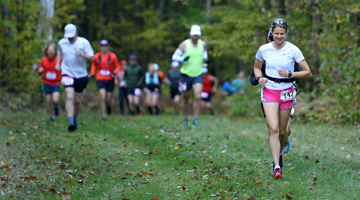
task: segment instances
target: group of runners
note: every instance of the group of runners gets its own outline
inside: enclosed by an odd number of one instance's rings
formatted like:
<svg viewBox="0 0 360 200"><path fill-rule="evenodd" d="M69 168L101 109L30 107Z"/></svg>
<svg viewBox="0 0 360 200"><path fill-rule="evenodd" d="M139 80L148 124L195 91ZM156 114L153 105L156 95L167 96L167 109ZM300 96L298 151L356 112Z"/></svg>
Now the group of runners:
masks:
<svg viewBox="0 0 360 200"><path fill-rule="evenodd" d="M209 74L205 64L208 60L207 45L205 41L201 40L201 28L197 25L193 25L190 30L190 38L180 43L178 47L172 56L171 68L166 75L159 70L159 65L155 63L149 64L146 74L137 61L136 55L130 55L128 64L125 60L118 61L117 56L109 50L109 42L103 39L100 43L101 52L95 54L88 40L79 36L75 25L69 23L65 28L64 38L59 41L58 48L53 44L47 46L45 50L45 57L41 60L38 73L43 75L44 80L43 91L46 96L47 108L52 122L59 114L60 82L64 85L66 96L66 111L69 123L68 128L70 132L77 130L78 126L77 122L82 94L90 78L95 76L100 97L101 116L104 120L111 112L111 104L112 94L115 86L119 88L120 113L124 115L124 103L128 104L130 115L140 114L140 99L142 92L146 94L145 101L149 114L160 114L159 100L163 84L169 84L171 97L175 113L179 112L180 95L182 98L183 126L200 127L199 116L200 108L210 109L210 113L214 113L211 107L211 95L215 93L219 79ZM257 51L251 82L254 85L260 84L262 88L261 93L261 102L268 127L268 137L273 163L274 178L282 178L283 157L283 148L290 145L288 138L290 134L290 118L296 96L295 78L305 78L311 76L311 72L300 49L291 43L285 40L289 31L288 24L282 19L276 19L271 25L268 37L269 43L262 45ZM189 119L188 111L192 92L193 94L193 119ZM244 75L241 71L238 80L233 83L239 87L244 85ZM86 61L92 62L90 75L87 74ZM295 70L296 65L302 70ZM285 148L285 152L289 150Z"/></svg>

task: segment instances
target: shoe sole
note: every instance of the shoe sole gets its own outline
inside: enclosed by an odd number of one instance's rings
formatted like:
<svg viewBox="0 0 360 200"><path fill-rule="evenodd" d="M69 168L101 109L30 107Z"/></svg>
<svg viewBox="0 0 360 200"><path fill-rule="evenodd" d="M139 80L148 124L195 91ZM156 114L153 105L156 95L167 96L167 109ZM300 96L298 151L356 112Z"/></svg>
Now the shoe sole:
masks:
<svg viewBox="0 0 360 200"><path fill-rule="evenodd" d="M75 131L76 127L75 125L69 125L68 127L68 131L71 132Z"/></svg>
<svg viewBox="0 0 360 200"><path fill-rule="evenodd" d="M276 174L274 177L274 179L276 179L283 178L281 174Z"/></svg>

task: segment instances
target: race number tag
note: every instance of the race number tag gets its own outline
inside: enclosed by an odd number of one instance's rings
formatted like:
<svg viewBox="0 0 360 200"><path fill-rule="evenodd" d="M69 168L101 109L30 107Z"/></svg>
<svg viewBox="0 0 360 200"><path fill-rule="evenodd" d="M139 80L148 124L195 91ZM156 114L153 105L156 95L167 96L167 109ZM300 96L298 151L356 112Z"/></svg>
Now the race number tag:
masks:
<svg viewBox="0 0 360 200"><path fill-rule="evenodd" d="M121 88L122 87L125 87L126 85L126 83L123 79L120 83Z"/></svg>
<svg viewBox="0 0 360 200"><path fill-rule="evenodd" d="M51 80L55 80L56 78L56 72L47 72L45 76L46 76L46 79Z"/></svg>
<svg viewBox="0 0 360 200"><path fill-rule="evenodd" d="M135 96L141 96L141 89L140 88L136 88L134 91Z"/></svg>
<svg viewBox="0 0 360 200"><path fill-rule="evenodd" d="M100 74L103 76L109 76L110 75L110 71L108 70L100 70Z"/></svg>
<svg viewBox="0 0 360 200"><path fill-rule="evenodd" d="M74 79L72 77L68 76L63 76L65 77L62 77L61 83L65 86L72 86L74 83Z"/></svg>
<svg viewBox="0 0 360 200"><path fill-rule="evenodd" d="M187 86L186 82L180 82L180 84L179 91L182 92L186 91L187 90Z"/></svg>
<svg viewBox="0 0 360 200"><path fill-rule="evenodd" d="M280 100L281 99L283 101L288 101L293 100L296 96L296 90L288 91L290 90L285 90L283 91L282 91Z"/></svg>
<svg viewBox="0 0 360 200"><path fill-rule="evenodd" d="M205 98L203 99L208 98L209 94L205 92L201 92L201 98Z"/></svg>

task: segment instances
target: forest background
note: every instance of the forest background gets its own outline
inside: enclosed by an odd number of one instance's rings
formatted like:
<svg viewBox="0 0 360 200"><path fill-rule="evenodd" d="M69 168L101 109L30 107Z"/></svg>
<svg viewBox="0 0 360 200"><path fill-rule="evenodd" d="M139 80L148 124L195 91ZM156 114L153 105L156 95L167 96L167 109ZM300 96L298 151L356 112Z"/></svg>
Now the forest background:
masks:
<svg viewBox="0 0 360 200"><path fill-rule="evenodd" d="M290 32L287 39L301 49L313 73L313 78L301 80L302 118L308 121L358 124L360 120L360 14L360 4L359 0L214 0L193 1L188 0L57 0L0 0L1 17L0 30L0 114L29 108L33 109L43 101L40 89L42 81L35 71L42 56L44 46L50 42L58 42L63 36L63 28L67 23L77 24L79 35L90 41L95 51L99 51L99 41L105 38L110 42L111 50L121 59L127 59L130 54L138 54L139 61L144 68L150 62L157 62L163 71L170 69L171 56L180 42L189 37L189 29L192 24L199 24L202 28L203 38L208 44L208 50L210 58L209 71L223 82L229 75L233 75L242 70L250 75L258 47L265 42L266 35L273 20L280 17L285 19L290 26ZM258 87L243 95L230 98L234 105L228 113L238 116L250 116L254 109L246 104L258 105Z"/></svg>

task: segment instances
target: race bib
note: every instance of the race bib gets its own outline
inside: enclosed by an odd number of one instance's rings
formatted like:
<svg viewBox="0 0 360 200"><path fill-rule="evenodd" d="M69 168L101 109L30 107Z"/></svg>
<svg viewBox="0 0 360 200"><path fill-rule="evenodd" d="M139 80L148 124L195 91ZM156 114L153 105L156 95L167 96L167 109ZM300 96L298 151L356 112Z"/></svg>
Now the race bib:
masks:
<svg viewBox="0 0 360 200"><path fill-rule="evenodd" d="M186 82L180 82L180 84L179 91L182 92L186 91L187 90L187 86Z"/></svg>
<svg viewBox="0 0 360 200"><path fill-rule="evenodd" d="M103 76L109 76L110 75L110 71L108 70L102 70L104 69L100 70L100 74Z"/></svg>
<svg viewBox="0 0 360 200"><path fill-rule="evenodd" d="M202 92L201 93L201 98L205 98L203 99L208 98L209 94L210 93Z"/></svg>
<svg viewBox="0 0 360 200"><path fill-rule="evenodd" d="M126 86L126 82L125 81L121 81L120 84L121 87L125 87Z"/></svg>
<svg viewBox="0 0 360 200"><path fill-rule="evenodd" d="M51 80L55 80L56 78L56 72L46 72L46 76L45 74L46 78L46 79Z"/></svg>
<svg viewBox="0 0 360 200"><path fill-rule="evenodd" d="M135 96L141 96L141 89L140 88L136 88L134 91Z"/></svg>
<svg viewBox="0 0 360 200"><path fill-rule="evenodd" d="M290 90L292 91L288 90L283 90L285 91L282 91L280 99L283 101L288 101L293 100L296 96L296 90Z"/></svg>
<svg viewBox="0 0 360 200"><path fill-rule="evenodd" d="M72 77L68 76L63 76L65 77L62 77L61 83L65 86L72 86L74 83L74 79Z"/></svg>

